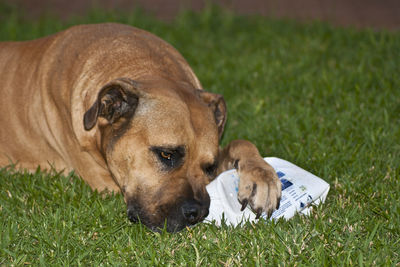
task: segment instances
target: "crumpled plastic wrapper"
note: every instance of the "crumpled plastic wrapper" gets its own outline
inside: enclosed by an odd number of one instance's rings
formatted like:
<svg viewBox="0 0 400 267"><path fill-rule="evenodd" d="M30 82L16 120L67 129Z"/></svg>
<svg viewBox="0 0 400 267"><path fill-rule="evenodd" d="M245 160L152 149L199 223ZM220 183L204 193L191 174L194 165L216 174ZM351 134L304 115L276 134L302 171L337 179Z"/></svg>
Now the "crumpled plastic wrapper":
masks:
<svg viewBox="0 0 400 267"><path fill-rule="evenodd" d="M268 157L263 159L270 164L275 169L282 184L282 195L279 209L274 211L269 219L273 220L282 217L286 219L290 219L298 212L308 215L314 206L324 202L327 196L330 186L327 182L307 171L289 162L279 158L273 157ZM241 205L237 198L239 181L239 177L236 170L229 170L222 173L206 187L211 199L209 214L204 222L215 222L215 224L220 225L223 219L226 224L235 226L247 221L257 221L255 213L251 210L249 206L243 211L241 211ZM261 217L266 218L266 214L264 212Z"/></svg>

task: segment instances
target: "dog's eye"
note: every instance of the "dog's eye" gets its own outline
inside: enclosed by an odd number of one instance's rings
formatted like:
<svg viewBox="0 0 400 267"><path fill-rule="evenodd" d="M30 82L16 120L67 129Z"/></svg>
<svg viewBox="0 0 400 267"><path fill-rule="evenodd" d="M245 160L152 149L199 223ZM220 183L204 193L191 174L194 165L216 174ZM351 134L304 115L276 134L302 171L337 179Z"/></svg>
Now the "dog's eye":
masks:
<svg viewBox="0 0 400 267"><path fill-rule="evenodd" d="M160 154L161 157L165 159L170 160L172 156L172 154L164 151L161 151Z"/></svg>
<svg viewBox="0 0 400 267"><path fill-rule="evenodd" d="M217 162L215 162L211 164L207 164L203 166L203 169L206 174L211 177L214 177L216 174L217 166L218 168Z"/></svg>
<svg viewBox="0 0 400 267"><path fill-rule="evenodd" d="M162 151L164 150L159 149L156 153L159 159L163 165L169 168L173 168L175 166L178 159L177 155L176 155L172 152Z"/></svg>
<svg viewBox="0 0 400 267"><path fill-rule="evenodd" d="M164 170L168 171L172 169L176 168L182 165L183 160L185 153L184 148L180 146L174 148L152 147L150 148L157 157L160 162L162 163L163 167Z"/></svg>

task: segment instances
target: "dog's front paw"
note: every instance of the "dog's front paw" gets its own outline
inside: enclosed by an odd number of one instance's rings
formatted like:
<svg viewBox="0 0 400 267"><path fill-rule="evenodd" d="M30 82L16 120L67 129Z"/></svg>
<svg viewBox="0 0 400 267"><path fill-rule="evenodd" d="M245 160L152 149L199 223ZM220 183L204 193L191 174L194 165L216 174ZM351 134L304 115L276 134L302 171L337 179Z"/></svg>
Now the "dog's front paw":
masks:
<svg viewBox="0 0 400 267"><path fill-rule="evenodd" d="M280 199L281 197L281 183L274 169L268 164L263 161L257 162L248 161L246 162L239 162L238 167L240 180L239 184L238 199L242 206L241 210L243 211L249 203L249 205L256 214L256 219L258 219L264 211L269 218L273 211L279 208Z"/></svg>

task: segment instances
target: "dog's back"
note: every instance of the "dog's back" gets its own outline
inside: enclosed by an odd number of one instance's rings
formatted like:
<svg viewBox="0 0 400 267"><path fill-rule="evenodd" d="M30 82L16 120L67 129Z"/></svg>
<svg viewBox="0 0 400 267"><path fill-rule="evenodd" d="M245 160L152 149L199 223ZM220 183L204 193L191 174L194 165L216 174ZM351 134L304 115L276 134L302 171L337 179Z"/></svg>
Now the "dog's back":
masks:
<svg viewBox="0 0 400 267"><path fill-rule="evenodd" d="M41 120L43 116L43 109L41 108L40 87L40 67L44 52L47 50L53 37L24 42L8 42L0 43L0 126L0 167L11 163L24 162L24 167L33 168L38 164L35 159L40 158L41 148L47 147L45 140L43 140L41 131L44 127Z"/></svg>

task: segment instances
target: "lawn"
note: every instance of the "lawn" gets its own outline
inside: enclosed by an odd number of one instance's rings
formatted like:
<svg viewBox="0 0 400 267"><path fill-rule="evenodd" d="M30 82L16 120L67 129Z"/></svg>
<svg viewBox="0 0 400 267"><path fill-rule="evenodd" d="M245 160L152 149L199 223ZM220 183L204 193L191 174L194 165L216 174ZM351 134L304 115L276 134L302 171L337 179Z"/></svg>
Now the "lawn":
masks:
<svg viewBox="0 0 400 267"><path fill-rule="evenodd" d="M110 265L150 266L169 265L200 266L213 265L231 266L296 265L324 266L339 265L367 265L400 266L400 75L400 32L377 32L370 30L343 29L319 22L300 24L292 21L240 16L212 7L198 14L183 12L172 23L161 22L138 11L124 14L96 10L85 16L63 21L49 17L38 20L25 19L13 9L2 6L0 10L0 40L27 40L51 34L75 24L112 21L129 24L153 32L176 47L188 61L207 90L223 94L227 103L229 114L222 145L239 138L253 141L264 156L275 156L288 160L326 180L331 186L326 203L314 209L311 216L296 216L288 221L262 222L237 228L204 224L173 234L165 232L153 233L142 225L130 223L127 219L125 205L120 195L103 197L93 191L73 173L64 176L54 171L27 173L8 168L0 169L0 265L87 266Z"/></svg>

